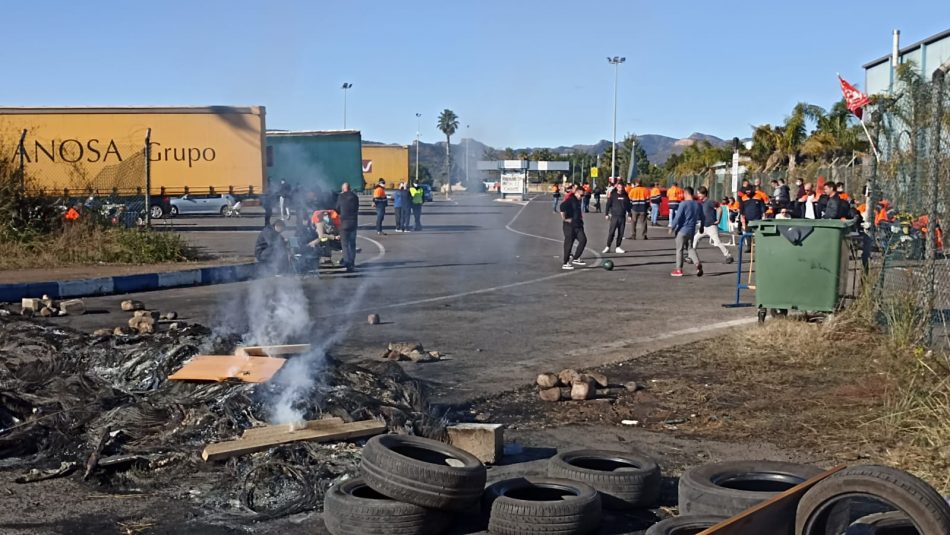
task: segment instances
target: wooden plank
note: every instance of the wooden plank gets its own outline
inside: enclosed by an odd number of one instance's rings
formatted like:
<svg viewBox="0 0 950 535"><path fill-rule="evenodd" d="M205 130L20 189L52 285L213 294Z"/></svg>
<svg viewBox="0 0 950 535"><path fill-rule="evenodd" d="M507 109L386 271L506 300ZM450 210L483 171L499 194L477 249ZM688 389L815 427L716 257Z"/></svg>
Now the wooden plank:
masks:
<svg viewBox="0 0 950 535"><path fill-rule="evenodd" d="M276 356L298 354L309 352L311 344L292 344L290 345L251 346L238 347L235 351L235 355L240 356Z"/></svg>
<svg viewBox="0 0 950 535"><path fill-rule="evenodd" d="M224 442L208 444L202 452L202 458L206 461L214 461L264 450L277 445L300 441L317 441L321 442L340 441L371 436L382 433L386 431L386 423L375 420L364 421L327 426L321 429L305 429L291 432L287 426L271 426L272 432L249 438L245 438Z"/></svg>
<svg viewBox="0 0 950 535"><path fill-rule="evenodd" d="M290 427L289 424L281 424L279 425L271 425L248 428L243 433L241 438L246 439L278 433L280 430L289 431ZM336 417L329 417L321 419L306 421L304 425L298 429L298 431L306 429L322 429L345 423L342 418Z"/></svg>
<svg viewBox="0 0 950 535"><path fill-rule="evenodd" d="M793 534L796 510L802 495L814 485L846 467L842 465L826 471L802 483L750 508L699 533L698 535L744 535L766 533L778 535L783 534Z"/></svg>
<svg viewBox="0 0 950 535"><path fill-rule="evenodd" d="M233 379L251 383L261 383L267 381L282 367L286 360L282 358L260 357L242 357L230 355L198 355L193 358L168 378L172 380L189 381L211 381L220 382Z"/></svg>

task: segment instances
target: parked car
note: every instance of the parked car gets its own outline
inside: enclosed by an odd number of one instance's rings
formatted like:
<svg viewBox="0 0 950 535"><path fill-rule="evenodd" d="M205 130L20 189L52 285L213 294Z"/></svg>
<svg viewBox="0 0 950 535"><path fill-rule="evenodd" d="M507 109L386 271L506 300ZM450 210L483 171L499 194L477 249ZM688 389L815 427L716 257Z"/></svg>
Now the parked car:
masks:
<svg viewBox="0 0 950 535"><path fill-rule="evenodd" d="M238 200L230 194L206 195L201 195L187 194L180 197L171 199L171 215L175 216L189 214L214 214L227 215L229 208Z"/></svg>
<svg viewBox="0 0 950 535"><path fill-rule="evenodd" d="M156 219L171 215L171 199L166 196L153 196L149 199L150 205L151 218Z"/></svg>

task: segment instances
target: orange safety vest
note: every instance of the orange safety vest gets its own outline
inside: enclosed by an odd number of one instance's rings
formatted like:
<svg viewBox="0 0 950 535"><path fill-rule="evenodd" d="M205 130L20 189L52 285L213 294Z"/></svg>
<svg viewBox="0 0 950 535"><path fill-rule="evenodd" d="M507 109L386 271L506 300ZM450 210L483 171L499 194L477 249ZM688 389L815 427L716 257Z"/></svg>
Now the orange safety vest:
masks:
<svg viewBox="0 0 950 535"><path fill-rule="evenodd" d="M338 213L332 209L327 210L318 210L314 211L311 218L311 222L315 225L321 223L324 212L330 215L331 222L339 229L341 225L341 220Z"/></svg>
<svg viewBox="0 0 950 535"><path fill-rule="evenodd" d="M667 190L667 196L670 203L677 204L681 202L685 199L685 193L683 189L674 185Z"/></svg>
<svg viewBox="0 0 950 535"><path fill-rule="evenodd" d="M71 207L65 212L64 216L67 221L75 221L79 219L80 215L78 211L75 208Z"/></svg>
<svg viewBox="0 0 950 535"><path fill-rule="evenodd" d="M374 189L373 194L373 198L376 199L381 198L385 198L386 196L385 189L382 185L377 185Z"/></svg>
<svg viewBox="0 0 950 535"><path fill-rule="evenodd" d="M765 203L769 203L769 197L763 191L759 190L757 190L753 197Z"/></svg>
<svg viewBox="0 0 950 535"><path fill-rule="evenodd" d="M728 209L731 211L738 211L740 207L740 205L738 201L734 201L728 205Z"/></svg>
<svg viewBox="0 0 950 535"><path fill-rule="evenodd" d="M661 201L662 195L662 191L657 187L653 187L650 191L650 202L658 205Z"/></svg>
<svg viewBox="0 0 950 535"><path fill-rule="evenodd" d="M840 199L846 202L848 202L850 199L849 195L845 192L840 192L838 193L839 199Z"/></svg>

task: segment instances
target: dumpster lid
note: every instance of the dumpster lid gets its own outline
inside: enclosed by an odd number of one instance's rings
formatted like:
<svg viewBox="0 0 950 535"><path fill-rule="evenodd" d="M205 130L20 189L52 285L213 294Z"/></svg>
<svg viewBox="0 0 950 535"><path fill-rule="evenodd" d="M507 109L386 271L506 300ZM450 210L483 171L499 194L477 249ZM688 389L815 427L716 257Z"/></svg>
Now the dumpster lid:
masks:
<svg viewBox="0 0 950 535"><path fill-rule="evenodd" d="M854 224L854 220L820 219L768 219L766 220L758 220L749 222L749 227L753 229L764 226L780 225L786 227L794 227L798 226L802 227L825 228L846 229L850 227Z"/></svg>

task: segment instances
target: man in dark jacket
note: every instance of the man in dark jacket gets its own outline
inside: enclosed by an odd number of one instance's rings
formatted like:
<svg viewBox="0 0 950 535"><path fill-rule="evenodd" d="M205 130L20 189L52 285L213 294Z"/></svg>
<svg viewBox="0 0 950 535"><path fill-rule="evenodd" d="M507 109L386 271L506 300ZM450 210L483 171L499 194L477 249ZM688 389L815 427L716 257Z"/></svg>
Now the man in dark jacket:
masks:
<svg viewBox="0 0 950 535"><path fill-rule="evenodd" d="M824 187L824 192L827 199L824 203L821 218L824 219L848 219L850 216L850 206L848 202L840 198L833 182L827 182Z"/></svg>
<svg viewBox="0 0 950 535"><path fill-rule="evenodd" d="M576 264L582 266L587 264L580 259L586 246L587 239L584 231L582 198L584 193L582 188L578 186L571 193L565 192L566 197L560 206L562 221L562 228L564 236L564 263L561 269L572 270ZM572 257L572 251L575 240L578 246Z"/></svg>
<svg viewBox="0 0 950 535"><path fill-rule="evenodd" d="M340 218L340 227L341 243L343 251L343 264L348 272L354 271L355 267L356 243L358 221L359 205L359 198L352 192L348 183L343 183L341 192L337 199L336 210Z"/></svg>
<svg viewBox="0 0 950 535"><path fill-rule="evenodd" d="M270 226L266 226L258 236L255 246L255 258L260 265L259 269L265 274L274 274L286 272L289 266L289 250L286 242L281 234L285 229L284 220L278 219Z"/></svg>
<svg viewBox="0 0 950 535"><path fill-rule="evenodd" d="M618 183L611 188L608 197L605 209L605 213L609 223L609 227L607 241L606 245L602 252L608 253L612 242L616 239L615 253L622 254L626 252L620 247L623 238L627 214L630 208L628 196L622 185Z"/></svg>

